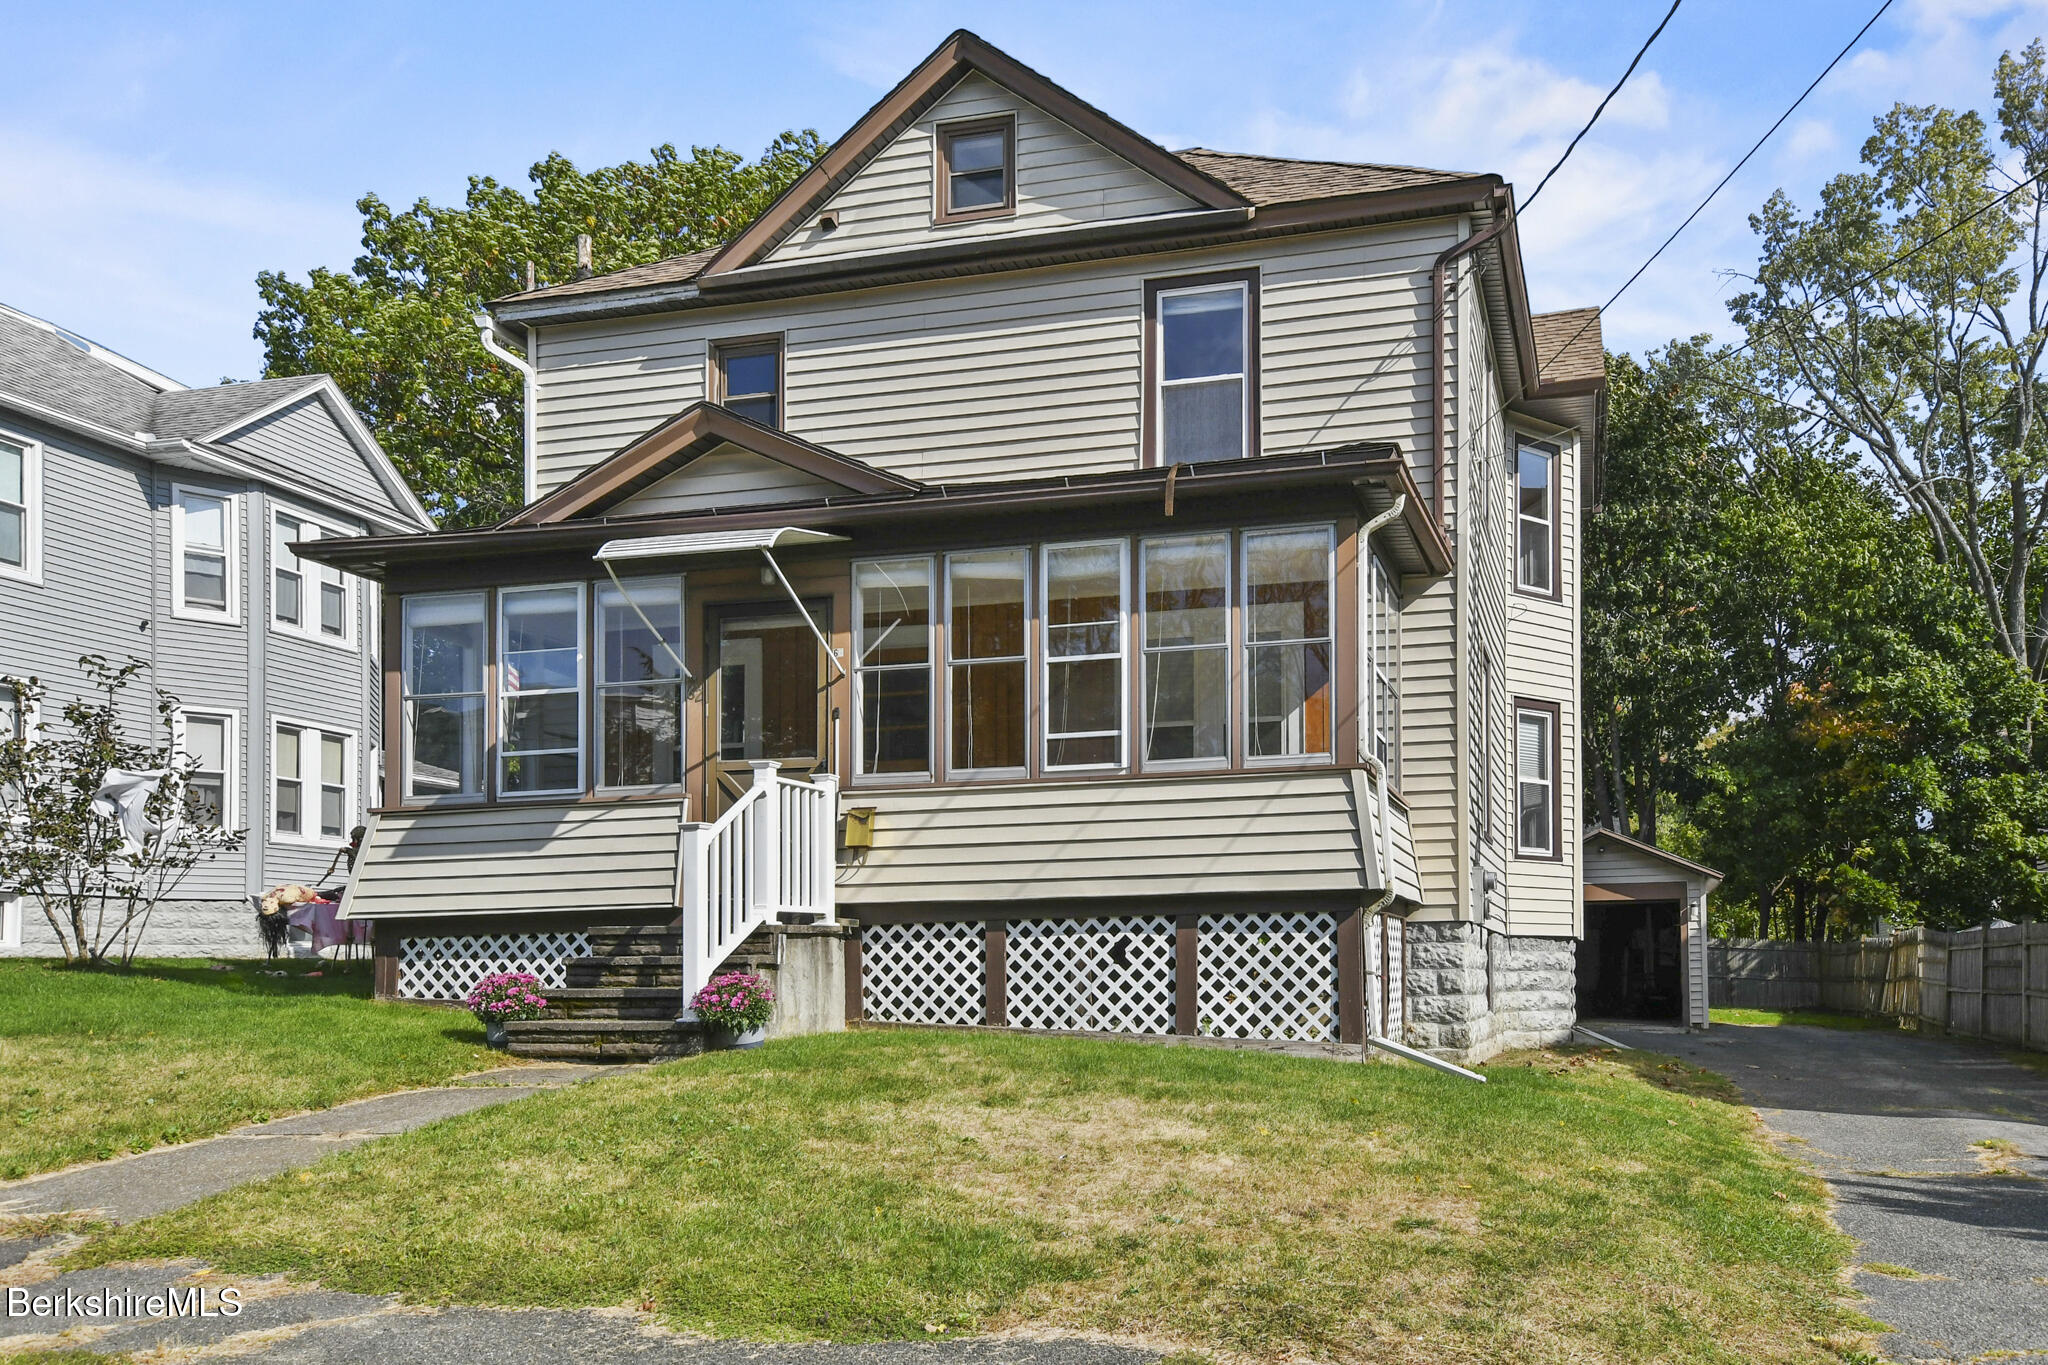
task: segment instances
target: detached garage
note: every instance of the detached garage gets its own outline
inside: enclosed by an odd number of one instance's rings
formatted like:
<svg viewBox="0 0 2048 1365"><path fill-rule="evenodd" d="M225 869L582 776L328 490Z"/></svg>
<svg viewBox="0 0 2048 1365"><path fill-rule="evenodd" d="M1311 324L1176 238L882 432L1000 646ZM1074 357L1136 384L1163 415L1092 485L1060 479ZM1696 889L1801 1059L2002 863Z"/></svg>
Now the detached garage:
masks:
<svg viewBox="0 0 2048 1365"><path fill-rule="evenodd" d="M1577 1002L1579 1018L1647 1020L1705 1028L1708 1023L1707 974L1707 897L1722 881L1721 873L1610 829L1595 828L1584 837L1584 930L1577 949Z"/></svg>

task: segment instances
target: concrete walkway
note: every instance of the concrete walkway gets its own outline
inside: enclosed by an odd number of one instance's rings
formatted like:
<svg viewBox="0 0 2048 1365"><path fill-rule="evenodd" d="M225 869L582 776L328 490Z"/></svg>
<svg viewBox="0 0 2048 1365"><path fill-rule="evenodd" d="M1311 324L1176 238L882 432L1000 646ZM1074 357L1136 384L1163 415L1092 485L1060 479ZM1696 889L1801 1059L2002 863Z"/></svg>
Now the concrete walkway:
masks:
<svg viewBox="0 0 2048 1365"><path fill-rule="evenodd" d="M1881 1344L1895 1361L2048 1360L2048 1073L2015 1065L1994 1051L1889 1030L1847 1031L1800 1027L1714 1026L1703 1034L1640 1026L1591 1024L1621 1042L1674 1055L1734 1080L1787 1150L1813 1164L1835 1192L1837 1222L1859 1243L1858 1262L1903 1269L1907 1276L1859 1269L1854 1285L1872 1300L1864 1311L1895 1329Z"/></svg>

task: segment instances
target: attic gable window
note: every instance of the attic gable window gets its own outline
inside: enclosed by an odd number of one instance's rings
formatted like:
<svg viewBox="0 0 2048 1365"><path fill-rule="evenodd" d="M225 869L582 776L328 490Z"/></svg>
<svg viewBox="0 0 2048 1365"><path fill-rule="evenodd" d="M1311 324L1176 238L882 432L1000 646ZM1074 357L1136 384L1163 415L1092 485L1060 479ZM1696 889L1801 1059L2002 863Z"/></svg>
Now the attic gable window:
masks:
<svg viewBox="0 0 2048 1365"><path fill-rule="evenodd" d="M936 133L938 202L935 217L940 223L1010 214L1015 210L1015 120L1008 115L941 126Z"/></svg>

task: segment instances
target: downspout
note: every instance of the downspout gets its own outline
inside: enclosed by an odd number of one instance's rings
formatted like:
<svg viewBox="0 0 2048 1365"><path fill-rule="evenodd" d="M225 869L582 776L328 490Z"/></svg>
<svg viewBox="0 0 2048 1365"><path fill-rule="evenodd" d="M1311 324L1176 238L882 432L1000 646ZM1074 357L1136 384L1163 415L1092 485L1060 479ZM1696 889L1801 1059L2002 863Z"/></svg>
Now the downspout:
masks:
<svg viewBox="0 0 2048 1365"><path fill-rule="evenodd" d="M522 425L522 498L524 504L530 504L537 497L536 458L534 447L536 381L536 368L527 357L516 354L504 345L498 332L496 320L487 314L478 314L474 320L479 328L479 340L485 350L519 373L523 380Z"/></svg>

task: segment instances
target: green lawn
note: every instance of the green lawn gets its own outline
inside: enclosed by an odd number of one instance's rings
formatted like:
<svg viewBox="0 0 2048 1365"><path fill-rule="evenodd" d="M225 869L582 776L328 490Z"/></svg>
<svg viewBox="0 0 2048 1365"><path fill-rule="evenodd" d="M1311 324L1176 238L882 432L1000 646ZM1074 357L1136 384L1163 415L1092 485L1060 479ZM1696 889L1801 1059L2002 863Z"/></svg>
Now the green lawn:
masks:
<svg viewBox="0 0 2048 1365"><path fill-rule="evenodd" d="M1886 1016L1871 1016L1806 1009L1781 1010L1744 1008L1714 1008L1709 1011L1711 1023L1754 1026L1803 1026L1855 1031L1864 1030L1899 1030L1899 1020Z"/></svg>
<svg viewBox="0 0 2048 1365"><path fill-rule="evenodd" d="M205 960L140 961L131 971L87 972L31 960L0 961L0 1180L204 1136L235 1126L376 1093L435 1083L495 1063L483 1045L481 1027L462 1011L373 1002L367 963L340 972L334 964L237 962L215 971Z"/></svg>
<svg viewBox="0 0 2048 1365"><path fill-rule="evenodd" d="M1088 1332L1240 1358L1423 1362L1836 1361L1863 1325L1839 1301L1848 1242L1828 1223L1820 1184L1759 1140L1754 1118L1722 1080L1646 1053L1533 1054L1491 1066L1485 1087L1405 1064L1361 1066L1235 1051L958 1032L854 1031L688 1060L441 1122L87 1241L75 1264L197 1255L234 1274L287 1273L338 1289L406 1293L413 1301L648 1308L683 1330L761 1339L920 1339L1004 1328Z"/></svg>

